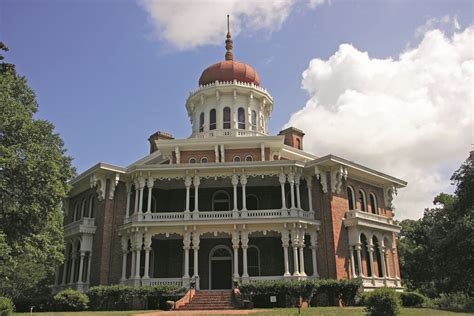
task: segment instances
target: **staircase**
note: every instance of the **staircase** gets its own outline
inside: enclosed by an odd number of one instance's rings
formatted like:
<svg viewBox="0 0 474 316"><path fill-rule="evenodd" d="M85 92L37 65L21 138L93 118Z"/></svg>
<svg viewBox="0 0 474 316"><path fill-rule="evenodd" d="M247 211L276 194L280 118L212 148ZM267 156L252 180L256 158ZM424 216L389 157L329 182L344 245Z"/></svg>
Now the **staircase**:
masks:
<svg viewBox="0 0 474 316"><path fill-rule="evenodd" d="M232 304L232 290L210 290L208 291L197 291L189 303L186 303L182 306L177 309L179 310L225 310L234 309L234 306Z"/></svg>

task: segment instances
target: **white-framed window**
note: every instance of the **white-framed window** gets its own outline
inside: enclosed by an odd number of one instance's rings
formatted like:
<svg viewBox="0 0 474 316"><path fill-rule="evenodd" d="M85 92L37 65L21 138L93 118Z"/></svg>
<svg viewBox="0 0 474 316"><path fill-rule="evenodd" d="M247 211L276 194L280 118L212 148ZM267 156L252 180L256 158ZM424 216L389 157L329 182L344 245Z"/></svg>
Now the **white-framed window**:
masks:
<svg viewBox="0 0 474 316"><path fill-rule="evenodd" d="M229 211L230 209L230 198L229 193L223 190L215 191L212 197L212 211Z"/></svg>
<svg viewBox="0 0 474 316"><path fill-rule="evenodd" d="M88 216L87 211L88 211L87 206L87 199L85 198L83 198L81 204L81 216L79 217L83 218Z"/></svg>
<svg viewBox="0 0 474 316"><path fill-rule="evenodd" d="M259 208L259 201L258 197L254 194L247 194L246 199L246 208L249 210L258 210Z"/></svg>
<svg viewBox="0 0 474 316"><path fill-rule="evenodd" d="M233 157L233 162L241 162L241 160L240 156L237 155Z"/></svg>
<svg viewBox="0 0 474 316"><path fill-rule="evenodd" d="M361 211L367 212L367 208L366 195L364 191L365 190L360 189L359 192L359 199Z"/></svg>
<svg viewBox="0 0 474 316"><path fill-rule="evenodd" d="M204 130L204 112L202 112L200 113L199 122L199 132L203 132Z"/></svg>
<svg viewBox="0 0 474 316"><path fill-rule="evenodd" d="M216 111L215 109L211 109L210 111L209 122L209 129L212 130L216 129Z"/></svg>
<svg viewBox="0 0 474 316"><path fill-rule="evenodd" d="M375 195L372 191L369 196L370 200L370 202L371 210L373 214L377 214L378 212L377 200Z"/></svg>
<svg viewBox="0 0 474 316"><path fill-rule="evenodd" d="M75 221L79 220L79 215L80 217L79 212L80 212L79 209L79 202L76 202L74 206L73 219L73 221Z"/></svg>
<svg viewBox="0 0 474 316"><path fill-rule="evenodd" d="M246 155L245 160L246 161L253 161L253 159L252 155Z"/></svg>
<svg viewBox="0 0 474 316"><path fill-rule="evenodd" d="M247 263L249 277L250 276L260 276L260 252L259 248L255 245L249 245L248 250L247 248L248 265Z"/></svg>
<svg viewBox="0 0 474 316"><path fill-rule="evenodd" d="M238 109L238 128L241 129L245 129L245 109L241 107L241 108Z"/></svg>
<svg viewBox="0 0 474 316"><path fill-rule="evenodd" d="M230 129L231 127L231 110L229 107L225 107L223 110L223 129Z"/></svg>
<svg viewBox="0 0 474 316"><path fill-rule="evenodd" d="M351 186L347 186L347 194L348 204L349 210L354 210L356 208L355 205L355 197L353 188Z"/></svg>
<svg viewBox="0 0 474 316"><path fill-rule="evenodd" d="M196 163L196 158L195 157L191 157L189 160L189 163L192 164Z"/></svg>
<svg viewBox="0 0 474 316"><path fill-rule="evenodd" d="M94 195L91 195L89 198L89 218L94 218Z"/></svg>
<svg viewBox="0 0 474 316"><path fill-rule="evenodd" d="M202 157L200 161L202 163L208 163L208 158L206 157Z"/></svg>

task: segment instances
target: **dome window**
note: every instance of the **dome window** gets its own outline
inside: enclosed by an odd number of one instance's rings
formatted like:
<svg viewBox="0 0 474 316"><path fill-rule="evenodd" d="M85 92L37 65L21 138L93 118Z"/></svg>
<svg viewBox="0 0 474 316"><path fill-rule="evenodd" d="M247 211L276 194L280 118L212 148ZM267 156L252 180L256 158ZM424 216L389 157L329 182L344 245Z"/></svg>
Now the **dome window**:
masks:
<svg viewBox="0 0 474 316"><path fill-rule="evenodd" d="M249 161L247 162L252 161L253 161L253 157L250 155L248 155L245 157L245 161Z"/></svg>
<svg viewBox="0 0 474 316"><path fill-rule="evenodd" d="M234 156L233 161L234 162L240 162L241 160L240 156L236 155L238 156Z"/></svg>
<svg viewBox="0 0 474 316"><path fill-rule="evenodd" d="M241 129L245 129L245 112L244 108L239 108L238 111L238 128Z"/></svg>
<svg viewBox="0 0 474 316"><path fill-rule="evenodd" d="M202 157L201 159L201 163L208 163L208 158L206 157Z"/></svg>
<svg viewBox="0 0 474 316"><path fill-rule="evenodd" d="M216 110L214 109L213 108L210 112L210 118L209 129L211 130L215 130L216 128Z"/></svg>
<svg viewBox="0 0 474 316"><path fill-rule="evenodd" d="M204 114L203 111L200 115L199 120L199 132L203 132L204 130Z"/></svg>
<svg viewBox="0 0 474 316"><path fill-rule="evenodd" d="M192 164L196 163L196 158L192 157L189 159L189 163Z"/></svg>
<svg viewBox="0 0 474 316"><path fill-rule="evenodd" d="M229 107L225 107L223 110L223 129L230 129L231 127L231 112Z"/></svg>

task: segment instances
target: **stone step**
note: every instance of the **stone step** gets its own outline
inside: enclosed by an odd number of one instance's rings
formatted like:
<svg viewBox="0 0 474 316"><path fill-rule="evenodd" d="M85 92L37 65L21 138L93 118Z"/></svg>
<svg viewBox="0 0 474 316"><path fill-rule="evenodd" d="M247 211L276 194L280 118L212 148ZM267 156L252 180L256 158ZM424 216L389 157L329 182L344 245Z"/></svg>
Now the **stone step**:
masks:
<svg viewBox="0 0 474 316"><path fill-rule="evenodd" d="M234 309L232 302L232 293L229 289L224 291L197 291L190 302L183 305L177 310L227 310Z"/></svg>

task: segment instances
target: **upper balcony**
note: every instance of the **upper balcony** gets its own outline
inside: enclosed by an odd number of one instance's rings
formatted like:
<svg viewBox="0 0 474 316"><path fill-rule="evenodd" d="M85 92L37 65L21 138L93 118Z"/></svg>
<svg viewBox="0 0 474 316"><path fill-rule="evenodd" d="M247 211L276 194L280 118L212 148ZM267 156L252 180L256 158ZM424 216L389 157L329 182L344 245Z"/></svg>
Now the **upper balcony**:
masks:
<svg viewBox="0 0 474 316"><path fill-rule="evenodd" d="M401 227L395 224L392 218L386 216L374 214L362 211L356 209L354 210L350 210L346 212L346 217L344 220L344 225L347 227L357 226L362 227L376 229L398 233L400 232Z"/></svg>
<svg viewBox="0 0 474 316"><path fill-rule="evenodd" d="M89 218L85 217L71 223L65 225L64 228L64 236L67 237L82 233L91 234L95 234L96 230L95 219L93 218Z"/></svg>

